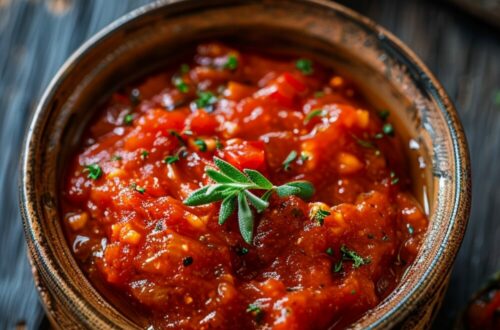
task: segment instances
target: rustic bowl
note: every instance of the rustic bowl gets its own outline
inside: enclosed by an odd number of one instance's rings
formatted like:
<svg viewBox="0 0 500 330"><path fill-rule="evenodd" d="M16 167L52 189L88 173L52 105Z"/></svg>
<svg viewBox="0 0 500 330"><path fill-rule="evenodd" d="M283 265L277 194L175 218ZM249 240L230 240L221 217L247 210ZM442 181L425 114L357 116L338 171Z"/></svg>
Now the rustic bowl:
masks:
<svg viewBox="0 0 500 330"><path fill-rule="evenodd" d="M441 85L411 50L390 33L363 16L330 1L316 0L301 1L261 0L246 1L190 0L170 1L166 0L142 7L116 21L88 41L71 56L49 85L37 107L28 130L21 163L20 198L26 236L35 279L48 316L55 328L139 328L145 326L132 315L124 315L94 288L78 266L64 237L58 205L58 191L61 185L63 169L68 156L77 145L82 131L96 107L96 103L125 81L172 59L184 48L201 40L212 39L227 39L293 50L301 49L333 64L338 70L354 79L374 103L391 109L397 120L398 131L403 132L421 147L419 151L409 150L409 157L415 162L417 157L428 166L424 171L415 171L415 176L424 175L415 190L422 198L425 210L429 213L430 225L417 259L405 274L399 286L378 306L368 312L351 327L357 329L365 328L384 329L392 327L427 328L435 315L446 289L451 268L466 228L470 204L470 166L466 140L457 113Z"/></svg>

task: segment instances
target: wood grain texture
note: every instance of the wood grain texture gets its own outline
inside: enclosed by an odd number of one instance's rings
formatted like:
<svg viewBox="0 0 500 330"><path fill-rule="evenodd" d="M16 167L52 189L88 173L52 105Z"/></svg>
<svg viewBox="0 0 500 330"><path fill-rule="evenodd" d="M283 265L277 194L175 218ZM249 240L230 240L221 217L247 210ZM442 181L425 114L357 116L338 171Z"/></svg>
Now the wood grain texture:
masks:
<svg viewBox="0 0 500 330"><path fill-rule="evenodd" d="M435 324L436 329L449 328L456 314L465 304L470 295L484 282L489 275L500 269L500 189L496 188L500 181L500 104L495 104L496 93L500 93L500 31L464 14L454 7L433 1L398 0L344 0L343 3L370 17L397 35L417 53L436 75L457 105L468 137L473 167L473 203L470 224L451 278L450 288ZM0 202L0 329L11 329L21 322L25 322L30 329L38 329L43 316L25 253L25 246L17 203L17 171L19 152L25 126L35 103L54 74L68 56L83 42L104 26L125 13L149 1L145 0L122 1L118 0L0 0L0 144L2 152L0 158L0 186L2 193Z"/></svg>

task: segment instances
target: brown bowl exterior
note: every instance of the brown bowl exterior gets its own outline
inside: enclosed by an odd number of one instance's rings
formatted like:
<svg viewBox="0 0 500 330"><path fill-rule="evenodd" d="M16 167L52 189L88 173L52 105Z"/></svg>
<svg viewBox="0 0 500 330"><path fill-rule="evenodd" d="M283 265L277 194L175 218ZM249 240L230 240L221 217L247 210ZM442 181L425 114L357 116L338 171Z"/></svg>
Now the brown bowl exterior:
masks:
<svg viewBox="0 0 500 330"><path fill-rule="evenodd" d="M429 229L416 261L407 271L396 290L379 305L352 325L352 329L428 328L439 307L446 289L452 264L458 251L467 223L470 205L470 164L465 136L454 107L440 84L418 58L394 36L368 19L348 9L329 1L233 0L190 0L168 1L164 0L141 8L116 21L85 44L69 59L52 81L38 105L27 134L21 162L20 203L33 272L47 313L55 328L140 328L102 297L83 274L72 255L63 233L58 205L58 189L61 185L64 165L69 153L77 146L82 131L92 114L88 109L95 109L95 103L122 83L179 55L182 48L205 39L228 39L286 49L301 49L313 53L349 75L366 91L378 91L371 101L392 109L397 118L397 125L421 146L429 165L424 180L428 189L422 192L427 195L430 221Z"/></svg>

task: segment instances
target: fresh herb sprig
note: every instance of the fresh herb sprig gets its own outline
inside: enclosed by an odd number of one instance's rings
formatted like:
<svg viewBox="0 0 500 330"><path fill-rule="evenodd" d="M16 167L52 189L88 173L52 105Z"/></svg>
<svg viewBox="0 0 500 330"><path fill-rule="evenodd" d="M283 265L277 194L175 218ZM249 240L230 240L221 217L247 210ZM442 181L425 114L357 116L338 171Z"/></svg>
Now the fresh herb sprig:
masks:
<svg viewBox="0 0 500 330"><path fill-rule="evenodd" d="M314 188L312 184L306 181L294 181L278 186L275 185L259 172L251 169L246 169L242 172L232 165L220 158L214 157L214 163L217 168L207 167L204 172L216 183L202 187L191 194L183 203L189 206L195 206L213 203L213 202L222 201L219 212L219 224L224 224L227 219L237 210L238 220L240 232L246 243L251 244L253 238L254 222L254 215L250 207L251 205L259 213L265 210L269 205L268 201L271 195L275 193L280 197L285 197L294 195L304 199L310 198L314 193ZM265 192L259 197L250 191L260 190Z"/></svg>

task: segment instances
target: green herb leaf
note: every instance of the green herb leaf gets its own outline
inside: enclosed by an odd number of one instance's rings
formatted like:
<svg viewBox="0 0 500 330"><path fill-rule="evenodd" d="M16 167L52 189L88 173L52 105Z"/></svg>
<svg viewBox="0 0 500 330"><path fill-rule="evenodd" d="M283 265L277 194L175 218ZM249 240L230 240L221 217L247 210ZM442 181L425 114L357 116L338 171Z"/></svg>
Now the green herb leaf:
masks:
<svg viewBox="0 0 500 330"><path fill-rule="evenodd" d="M111 159L113 161L119 161L123 159L120 155L113 155Z"/></svg>
<svg viewBox="0 0 500 330"><path fill-rule="evenodd" d="M212 168L208 167L205 168L205 173L213 180L218 183L231 183L235 182L235 181L224 174Z"/></svg>
<svg viewBox="0 0 500 330"><path fill-rule="evenodd" d="M345 245L341 245L341 249L343 260L349 260L354 262L353 266L354 268L358 268L363 265L369 264L370 263L370 259L368 258L364 258L357 253L353 250L348 249Z"/></svg>
<svg viewBox="0 0 500 330"><path fill-rule="evenodd" d="M300 192L296 195L301 198L306 200L310 198L314 195L315 191L314 187L310 182L306 181L295 181L285 184L289 186L301 189L300 190Z"/></svg>
<svg viewBox="0 0 500 330"><path fill-rule="evenodd" d="M311 60L303 58L302 58L298 60L297 60L295 64L296 68L300 71L305 75L311 75L313 72L313 65Z"/></svg>
<svg viewBox="0 0 500 330"><path fill-rule="evenodd" d="M175 78L173 82L175 87L182 93L184 93L184 94L189 92L189 87L187 83L181 78Z"/></svg>
<svg viewBox="0 0 500 330"><path fill-rule="evenodd" d="M391 185L395 185L399 182L399 178L397 177L395 172L391 171L390 174L391 181Z"/></svg>
<svg viewBox="0 0 500 330"><path fill-rule="evenodd" d="M235 167L229 163L217 157L214 157L214 161L215 165L219 168L221 172L230 178L237 182L248 183L251 181L239 170Z"/></svg>
<svg viewBox="0 0 500 330"><path fill-rule="evenodd" d="M250 179L250 180L258 186L264 189L271 189L273 188L273 184L259 172L251 169L245 169L244 172Z"/></svg>
<svg viewBox="0 0 500 330"><path fill-rule="evenodd" d="M244 193L240 192L238 195L238 216L239 226L240 232L245 242L251 244L253 237L254 219L247 200Z"/></svg>
<svg viewBox="0 0 500 330"><path fill-rule="evenodd" d="M387 110L385 109L378 112L379 119L380 118L384 121L390 116L390 112Z"/></svg>
<svg viewBox="0 0 500 330"><path fill-rule="evenodd" d="M356 142L356 143L362 147L367 148L374 148L374 144L370 141L366 140L363 140L357 137L356 135L352 134L351 135Z"/></svg>
<svg viewBox="0 0 500 330"><path fill-rule="evenodd" d="M283 168L285 171L289 171L290 170L290 166L293 161L297 158L297 153L294 149L293 151L291 151L283 162L282 164Z"/></svg>
<svg viewBox="0 0 500 330"><path fill-rule="evenodd" d="M177 154L175 155L170 155L165 158L164 161L167 164L172 164L180 160L179 156Z"/></svg>
<svg viewBox="0 0 500 330"><path fill-rule="evenodd" d="M125 114L123 121L124 124L127 125L131 125L133 122L134 117L132 113L131 115L130 113L126 115Z"/></svg>
<svg viewBox="0 0 500 330"><path fill-rule="evenodd" d="M184 204L190 206L195 206L207 204L217 201L222 200L226 197L223 193L219 191L215 194L211 194L207 196L206 194L208 190L208 189L212 186L208 185L197 190L191 194L188 198L183 201Z"/></svg>
<svg viewBox="0 0 500 330"><path fill-rule="evenodd" d="M246 312L252 312L252 313L256 312L260 312L261 310L261 309L258 305L254 304L249 304L246 310Z"/></svg>
<svg viewBox="0 0 500 330"><path fill-rule="evenodd" d="M410 223L406 223L408 224L406 225L408 230L408 233L411 235L415 234L414 233L414 229L413 227Z"/></svg>
<svg viewBox="0 0 500 330"><path fill-rule="evenodd" d="M149 156L149 152L145 150L141 152L141 159L145 160Z"/></svg>
<svg viewBox="0 0 500 330"><path fill-rule="evenodd" d="M342 270L343 262L341 259L339 262L338 260L338 262L334 264L334 266L332 270L333 270L333 272L337 273L341 271Z"/></svg>
<svg viewBox="0 0 500 330"><path fill-rule="evenodd" d="M330 247L328 247L325 251L326 254L330 256L333 256L333 249Z"/></svg>
<svg viewBox="0 0 500 330"><path fill-rule="evenodd" d="M141 194L145 194L143 193L147 190L143 187L139 186L135 183L132 183L130 187Z"/></svg>
<svg viewBox="0 0 500 330"><path fill-rule="evenodd" d="M310 198L315 191L311 183L304 181L296 181L277 187L274 185L258 171L250 169L246 169L242 172L232 165L220 158L214 157L214 162L217 168L205 167L205 174L217 183L205 186L193 192L189 197L184 200L184 205L194 206L207 204L218 201L222 201L219 213L219 223L223 224L238 207L238 219L240 232L244 240L249 243L253 240L254 216L250 207L250 203L260 213L270 205L268 201L272 193L275 191L281 196L285 196L296 195L302 198ZM260 197L253 193L254 190L265 190L264 194Z"/></svg>
<svg viewBox="0 0 500 330"><path fill-rule="evenodd" d="M384 134L385 134L389 136L394 136L394 129L392 125L393 124L387 123L385 124L384 124L382 129Z"/></svg>
<svg viewBox="0 0 500 330"><path fill-rule="evenodd" d="M216 145L216 149L218 150L222 150L224 147L221 141L217 138L216 139L215 143Z"/></svg>
<svg viewBox="0 0 500 330"><path fill-rule="evenodd" d="M83 171L84 173L88 173L87 178L89 178L93 180L95 180L99 179L102 175L102 170L100 166L98 164L94 163L95 164L86 165L84 170Z"/></svg>
<svg viewBox="0 0 500 330"><path fill-rule="evenodd" d="M314 109L307 114L304 120L304 124L306 124L307 125L313 118L318 117L323 117L327 114L326 113L323 109Z"/></svg>
<svg viewBox="0 0 500 330"><path fill-rule="evenodd" d="M195 103L198 108L205 108L214 104L217 102L217 98L212 92L208 91L202 91L198 92L198 99L195 100Z"/></svg>
<svg viewBox="0 0 500 330"><path fill-rule="evenodd" d="M179 142L182 146L186 146L186 142L182 136L176 131L174 130L170 130L170 135L174 136Z"/></svg>
<svg viewBox="0 0 500 330"><path fill-rule="evenodd" d="M294 195L298 195L301 191L300 188L295 187L291 186L285 184L285 185L280 186L275 189L279 197L286 197Z"/></svg>
<svg viewBox="0 0 500 330"><path fill-rule="evenodd" d="M230 195L223 200L219 211L219 217L218 224L223 225L228 218L233 214L236 208L236 203L237 197L234 195Z"/></svg>
<svg viewBox="0 0 500 330"><path fill-rule="evenodd" d="M206 142L202 139L198 138L194 141L194 143L198 148L201 152L205 152L207 150L207 146Z"/></svg>
<svg viewBox="0 0 500 330"><path fill-rule="evenodd" d="M267 201L263 200L255 195L249 191L248 190L244 190L244 192L246 196L251 203L257 210L259 213L266 209L269 205L269 204Z"/></svg>
<svg viewBox="0 0 500 330"><path fill-rule="evenodd" d="M234 55L229 55L227 58L227 60L224 66L225 69L234 70L236 70L238 66L238 58Z"/></svg>
<svg viewBox="0 0 500 330"><path fill-rule="evenodd" d="M331 212L322 209L318 209L316 213L314 215L314 220L318 222L321 225L323 225L324 221L325 218L331 214Z"/></svg>

